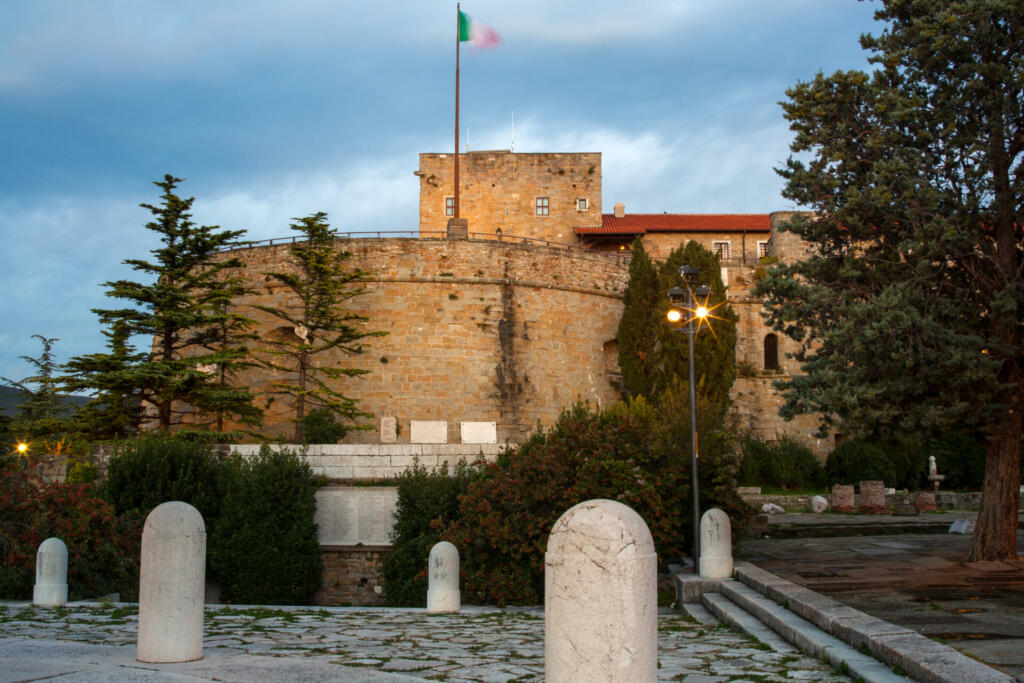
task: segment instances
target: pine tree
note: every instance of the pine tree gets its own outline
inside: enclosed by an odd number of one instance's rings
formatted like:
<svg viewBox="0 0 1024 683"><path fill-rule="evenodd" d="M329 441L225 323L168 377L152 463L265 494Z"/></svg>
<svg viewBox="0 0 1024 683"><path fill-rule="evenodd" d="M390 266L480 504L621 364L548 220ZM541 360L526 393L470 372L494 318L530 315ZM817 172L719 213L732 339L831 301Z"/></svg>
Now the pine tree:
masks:
<svg viewBox="0 0 1024 683"><path fill-rule="evenodd" d="M60 381L56 375L58 368L52 348L58 339L35 334L31 338L39 339L42 345L42 352L38 357L20 356L35 368L35 374L20 381L0 377L7 385L25 392L27 399L18 406L17 414L11 425L11 429L22 439L42 439L63 434L67 426L66 411L62 405L59 392Z"/></svg>
<svg viewBox="0 0 1024 683"><path fill-rule="evenodd" d="M326 212L318 212L298 220L289 227L302 235L303 240L292 244L291 251L295 268L292 272L270 272L267 276L281 283L291 294L291 301L282 306L255 306L285 323L290 332L284 339L264 339L267 366L286 375L286 379L274 383L272 392L290 397L294 411L294 443L304 443L304 420L311 411L320 410L349 422L372 415L359 409L356 400L345 396L331 385L335 380L367 374L366 370L338 366L331 358L339 353L360 354L364 349L360 339L387 333L365 331L361 325L368 319L343 310L342 303L366 291L356 284L369 274L364 271L346 269L346 262L352 254L336 249L337 233L328 225Z"/></svg>
<svg viewBox="0 0 1024 683"><path fill-rule="evenodd" d="M160 205L142 204L155 218L144 227L160 235L161 247L152 250L153 260L128 259L123 262L153 278L149 283L120 280L105 283L107 296L129 302L129 307L117 309L93 309L113 334L142 335L153 343L151 353L120 358L117 352L73 359L71 366L81 367L75 382L81 387L141 401L161 431L208 427L212 416L231 415L248 424L258 423L261 413L252 405L253 395L244 388L232 388L219 384L220 366L237 362L245 353L235 345L209 350L221 336L226 313L222 302L240 295L238 280L230 276L230 269L242 267L240 260L219 254L245 232L222 230L217 226L196 226L189 213L195 198L181 199L174 191L182 180L166 174L163 180L153 183L163 190Z"/></svg>
<svg viewBox="0 0 1024 683"><path fill-rule="evenodd" d="M925 438L955 430L981 429L988 441L983 498L969 555L970 560L1015 559L1024 396L1024 107L1024 4L1009 0L886 0L874 16L888 24L880 36L865 35L860 42L878 68L872 75L857 71L818 76L789 90L783 108L796 138L790 147L796 154L779 173L787 180L784 196L815 212L792 221L788 228L814 247L806 261L775 268L759 286L775 328L801 343L802 373L787 384L784 415L813 412L825 415L826 425L840 420L844 433L899 441L911 434Z"/></svg>

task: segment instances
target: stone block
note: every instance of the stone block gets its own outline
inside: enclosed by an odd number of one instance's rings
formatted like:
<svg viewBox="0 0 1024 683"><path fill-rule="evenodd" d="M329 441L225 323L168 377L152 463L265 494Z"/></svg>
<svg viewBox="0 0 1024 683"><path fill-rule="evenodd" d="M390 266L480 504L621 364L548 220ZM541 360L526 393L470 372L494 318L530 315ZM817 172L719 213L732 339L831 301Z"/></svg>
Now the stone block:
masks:
<svg viewBox="0 0 1024 683"><path fill-rule="evenodd" d="M444 444L448 442L447 433L447 421L432 421L412 420L410 424L410 442L416 444Z"/></svg>
<svg viewBox="0 0 1024 683"><path fill-rule="evenodd" d="M829 506L828 500L824 497L819 495L811 496L810 505L813 513L820 514L825 512L828 510Z"/></svg>
<svg viewBox="0 0 1024 683"><path fill-rule="evenodd" d="M159 663L194 661L203 658L203 624L205 589L206 534L202 517L195 508L185 502L171 501L158 506L148 515L143 529L140 570L137 658L140 662Z"/></svg>
<svg viewBox="0 0 1024 683"><path fill-rule="evenodd" d="M553 682L568 681L653 683L657 678L657 558L649 529L637 513L619 502L607 500L589 500L570 508L555 524L549 537L545 557L545 679Z"/></svg>
<svg viewBox="0 0 1024 683"><path fill-rule="evenodd" d="M459 552L451 542L443 541L434 545L431 549L428 560L428 586L426 612L431 613L445 613L458 612L461 607L461 602L459 586Z"/></svg>
<svg viewBox="0 0 1024 683"><path fill-rule="evenodd" d="M831 497L832 498L831 505L832 509L837 512L852 512L856 511L854 486L850 485L835 484L832 488Z"/></svg>
<svg viewBox="0 0 1024 683"><path fill-rule="evenodd" d="M397 442L397 417L393 416L383 416L380 421L380 428L379 439L382 444L393 444Z"/></svg>
<svg viewBox="0 0 1024 683"><path fill-rule="evenodd" d="M731 525L727 514L720 509L712 508L704 513L700 521L700 541L699 574L701 578L721 579L732 577L733 567Z"/></svg>
<svg viewBox="0 0 1024 683"><path fill-rule="evenodd" d="M926 492L917 492L914 497L914 506L917 511L921 512L936 511L937 507L936 498L934 493Z"/></svg>
<svg viewBox="0 0 1024 683"><path fill-rule="evenodd" d="M497 439L496 422L470 422L464 421L460 422L461 440L462 444L497 444Z"/></svg>
<svg viewBox="0 0 1024 683"><path fill-rule="evenodd" d="M358 487L330 486L319 489L316 493L317 507L315 518L318 528L319 543L323 546L343 546L348 545L387 546L391 544L390 535L393 525L393 515L397 500L397 487Z"/></svg>
<svg viewBox="0 0 1024 683"><path fill-rule="evenodd" d="M884 514L887 512L885 487L883 481L871 480L859 482L860 496L860 501L858 509L862 514Z"/></svg>
<svg viewBox="0 0 1024 683"><path fill-rule="evenodd" d="M61 539L52 537L43 541L37 550L36 563L36 576L33 594L33 604L40 606L61 606L67 603L68 587L67 583L68 563L68 553L66 545Z"/></svg>

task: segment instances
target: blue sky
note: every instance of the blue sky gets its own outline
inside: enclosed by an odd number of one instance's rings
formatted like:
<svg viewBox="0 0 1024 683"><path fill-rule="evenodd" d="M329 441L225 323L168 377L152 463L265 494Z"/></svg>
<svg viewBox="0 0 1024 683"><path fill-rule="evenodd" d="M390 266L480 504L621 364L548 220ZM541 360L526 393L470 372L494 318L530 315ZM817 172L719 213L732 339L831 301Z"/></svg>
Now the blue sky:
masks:
<svg viewBox="0 0 1024 683"><path fill-rule="evenodd" d="M150 216L138 203L158 201L153 181L168 173L185 178L180 194L195 197L195 222L247 230L251 240L287 235L290 218L325 210L340 231L416 229L418 153L452 149L455 3L420 0L362 3L327 0L280 0L146 2L142 0L4 0L0 7L0 219L5 256L0 275L4 324L0 328L0 375L20 380L31 372L19 355L39 355L34 333L57 338L57 360L102 350L103 340L92 307L113 307L101 284L133 275L120 261L145 257L157 243L143 226ZM876 3L851 0L677 0L670 2L483 0L463 3L464 12L497 30L503 42L496 50L462 49L462 129L472 150L510 147L521 152L603 152L604 206L623 201L628 212L765 212L790 208L774 170L786 158L791 137L778 105L787 88L820 72L869 67L857 37L882 28L871 19Z"/></svg>

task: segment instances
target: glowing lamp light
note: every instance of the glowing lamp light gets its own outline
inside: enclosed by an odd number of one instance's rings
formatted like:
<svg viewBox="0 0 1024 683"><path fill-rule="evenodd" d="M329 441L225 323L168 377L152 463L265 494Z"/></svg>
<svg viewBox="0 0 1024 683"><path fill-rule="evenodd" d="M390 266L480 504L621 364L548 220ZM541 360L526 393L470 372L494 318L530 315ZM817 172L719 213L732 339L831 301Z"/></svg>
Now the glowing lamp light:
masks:
<svg viewBox="0 0 1024 683"><path fill-rule="evenodd" d="M707 317L709 312L706 306L698 306L694 311L696 317L703 319Z"/></svg>
<svg viewBox="0 0 1024 683"><path fill-rule="evenodd" d="M19 442L16 447L19 455L23 455L27 453L28 449L28 444L23 442Z"/></svg>
<svg viewBox="0 0 1024 683"><path fill-rule="evenodd" d="M666 316L669 322L673 323L677 323L682 320L683 314L681 310L676 308L670 308L667 312Z"/></svg>

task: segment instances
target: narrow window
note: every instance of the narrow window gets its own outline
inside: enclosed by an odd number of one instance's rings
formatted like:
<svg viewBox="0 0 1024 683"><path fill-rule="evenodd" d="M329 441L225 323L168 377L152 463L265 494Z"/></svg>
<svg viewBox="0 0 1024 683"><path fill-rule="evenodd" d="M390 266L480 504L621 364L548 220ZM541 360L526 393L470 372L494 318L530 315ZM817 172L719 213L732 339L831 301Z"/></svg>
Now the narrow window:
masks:
<svg viewBox="0 0 1024 683"><path fill-rule="evenodd" d="M445 197L445 216L454 216L454 197Z"/></svg>
<svg viewBox="0 0 1024 683"><path fill-rule="evenodd" d="M550 207L548 197L536 197L536 215L541 216L548 216Z"/></svg>
<svg viewBox="0 0 1024 683"><path fill-rule="evenodd" d="M767 256L768 245L768 241L757 241L757 252L758 258L763 258Z"/></svg>
<svg viewBox="0 0 1024 683"><path fill-rule="evenodd" d="M718 257L721 263L730 259L730 243L727 241L715 241L713 244L713 251Z"/></svg>
<svg viewBox="0 0 1024 683"><path fill-rule="evenodd" d="M588 198L577 198L577 211L583 212L588 210Z"/></svg>
<svg viewBox="0 0 1024 683"><path fill-rule="evenodd" d="M774 370L778 369L778 339L777 335L773 333L768 333L764 339L764 370Z"/></svg>

